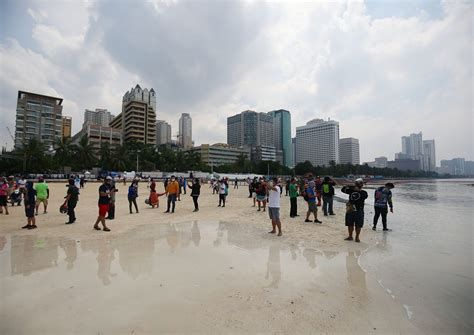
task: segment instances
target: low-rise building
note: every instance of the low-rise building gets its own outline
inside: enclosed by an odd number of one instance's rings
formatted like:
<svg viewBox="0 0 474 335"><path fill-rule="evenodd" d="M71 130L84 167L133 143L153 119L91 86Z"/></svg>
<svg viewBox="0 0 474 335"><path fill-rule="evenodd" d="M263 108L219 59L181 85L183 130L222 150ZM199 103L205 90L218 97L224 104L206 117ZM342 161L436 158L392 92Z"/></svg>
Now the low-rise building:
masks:
<svg viewBox="0 0 474 335"><path fill-rule="evenodd" d="M88 123L84 123L82 130L72 137L72 143L78 143L83 136L87 136L89 142L92 146L95 151L99 151L99 150L104 143L108 143L110 148L111 149L115 149L117 146L122 145L122 130L110 127L106 127L96 124Z"/></svg>
<svg viewBox="0 0 474 335"><path fill-rule="evenodd" d="M248 159L250 155L248 150L243 148L238 148L230 146L226 144L221 143L217 143L212 145L208 144L202 144L192 149L196 151L200 154L202 163L203 163L209 166L217 166L227 164L233 164L238 160L239 156L244 155Z"/></svg>
<svg viewBox="0 0 474 335"><path fill-rule="evenodd" d="M262 161L277 161L277 152L274 146L270 146L258 145L259 146L255 146L251 147L251 160L255 162Z"/></svg>
<svg viewBox="0 0 474 335"><path fill-rule="evenodd" d="M414 171L420 171L421 169L421 164L420 160L408 159L396 159L393 161L388 161L387 163L387 167L390 168L395 169L395 168L402 171L409 171L407 170Z"/></svg>

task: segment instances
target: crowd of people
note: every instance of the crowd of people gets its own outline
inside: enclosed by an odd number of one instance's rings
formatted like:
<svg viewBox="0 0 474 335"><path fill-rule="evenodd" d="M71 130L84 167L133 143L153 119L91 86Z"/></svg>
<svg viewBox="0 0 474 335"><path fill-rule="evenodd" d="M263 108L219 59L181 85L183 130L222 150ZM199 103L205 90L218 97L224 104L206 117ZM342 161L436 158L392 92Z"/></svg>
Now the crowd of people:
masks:
<svg viewBox="0 0 474 335"><path fill-rule="evenodd" d="M313 222L319 224L323 223L318 216L318 207L322 207L323 216L335 215L333 205L336 182L329 177L320 178L309 175L302 178L287 178L284 183L280 178L266 179L262 177L247 180L249 196L252 200L253 207L257 207L257 211L268 212L272 227L271 233L282 237L282 226L280 218L280 205L283 188L290 201L290 218L299 218L297 197L302 197L307 205L304 223ZM27 223L22 229L37 229L35 218L42 204L43 214L47 214L49 194L49 187L43 177L39 177L36 184L22 177L0 177L0 214L9 214L8 204L20 206L23 199ZM156 183L153 178L149 178L147 185L149 196L144 202L153 208L159 208L159 198L164 195L167 199L167 205L165 213L175 213L176 202L181 200L180 195L185 194L188 188L194 205L194 212L199 212L199 199L202 181L198 178L185 178L172 176L164 180L165 191L161 193L157 191ZM348 195L348 200L346 204L345 223L348 230L348 236L344 240L360 242L360 233L364 223L364 206L369 194L363 189L364 181L360 177L351 185L342 186L341 192ZM105 220L115 220L115 199L117 191L114 178L107 176L99 187L98 192L98 205L99 213L93 228L97 230L110 231ZM378 219L382 217L383 230L388 232L387 221L388 210L393 213L392 195L393 183L388 183L383 186L376 188L374 195L374 216L372 229L376 230ZM78 177L71 177L68 182L64 203L60 206L60 211L69 215L66 224L72 224L76 222L75 209L79 199L80 189L84 188L85 180ZM229 194L229 181L226 177L218 180L211 179L209 185L213 193L218 195L218 207L224 208ZM139 180L134 178L130 183L127 194L130 214L139 212L137 201L138 196ZM234 179L234 189L238 188L238 180Z"/></svg>

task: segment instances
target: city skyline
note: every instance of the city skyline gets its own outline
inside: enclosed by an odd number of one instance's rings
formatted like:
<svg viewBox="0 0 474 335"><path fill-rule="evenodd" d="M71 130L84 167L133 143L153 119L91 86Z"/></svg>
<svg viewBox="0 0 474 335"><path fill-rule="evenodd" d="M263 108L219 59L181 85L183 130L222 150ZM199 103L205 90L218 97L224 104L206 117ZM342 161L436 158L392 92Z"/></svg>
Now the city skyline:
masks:
<svg viewBox="0 0 474 335"><path fill-rule="evenodd" d="M136 3L133 7L107 2L56 3L53 7L46 2L18 2L7 0L0 4L4 27L0 39L1 66L0 97L0 123L13 130L17 90L64 98L63 115L73 117L72 134L81 129L81 115L86 107L99 106L117 115L121 110L121 95L136 83L146 87L154 87L157 93L157 119L168 121L174 129L178 129L178 115L192 110L194 144L225 142L226 118L244 110L269 111L282 108L292 112L292 138L296 128L315 118L339 120L341 127L341 137L354 137L360 140L362 163L383 155L392 160L394 153L400 151L400 137L419 129L426 138L435 139L437 161L458 157L473 160L472 115L472 64L471 4L439 2L404 4L383 10L372 3L342 3L280 4L237 2L219 4L167 2ZM0 143L13 145L5 128L0 133ZM175 26L174 22L188 21L189 14L196 18L189 27ZM130 48L148 50L130 58ZM301 43L293 48L295 39Z"/></svg>

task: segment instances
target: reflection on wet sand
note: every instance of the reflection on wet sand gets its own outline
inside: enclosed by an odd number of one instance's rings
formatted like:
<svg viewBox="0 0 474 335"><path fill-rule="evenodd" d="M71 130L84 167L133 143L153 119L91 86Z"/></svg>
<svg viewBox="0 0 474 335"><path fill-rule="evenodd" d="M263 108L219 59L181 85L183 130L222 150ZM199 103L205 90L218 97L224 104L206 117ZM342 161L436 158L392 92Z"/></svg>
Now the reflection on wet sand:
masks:
<svg viewBox="0 0 474 335"><path fill-rule="evenodd" d="M349 288L353 293L357 294L359 303L365 303L369 297L367 297L366 272L359 266L358 260L360 256L360 252L349 252L346 256L346 262L347 280L349 284Z"/></svg>
<svg viewBox="0 0 474 335"><path fill-rule="evenodd" d="M7 244L7 240L5 236L0 236L0 251L2 251L6 245Z"/></svg>
<svg viewBox="0 0 474 335"><path fill-rule="evenodd" d="M97 274L98 278L102 280L103 285L109 285L111 282L111 277L115 277L117 275L111 272L111 262L115 259L114 252L110 246L109 242L106 240L99 240L98 255L97 254L98 269Z"/></svg>
<svg viewBox="0 0 474 335"><path fill-rule="evenodd" d="M280 245L271 245L269 248L268 260L267 265L267 270L266 274L265 279L269 279L271 274L272 279L271 283L266 287L273 288L278 288L281 278L281 274L280 251Z"/></svg>
<svg viewBox="0 0 474 335"><path fill-rule="evenodd" d="M67 239L63 239L65 240L60 240L59 245L63 250L66 256L64 260L67 262L67 269L69 270L73 269L74 262L77 258L77 245L76 247L77 242L75 240Z"/></svg>
<svg viewBox="0 0 474 335"><path fill-rule="evenodd" d="M25 236L12 236L11 243L11 271L12 275L22 274L27 276L36 271L38 271L52 267L56 267L58 263L58 239L38 237L34 235L27 235Z"/></svg>
<svg viewBox="0 0 474 335"><path fill-rule="evenodd" d="M316 258L317 255L320 255L320 253L316 252L316 250L309 248L305 248L303 252L303 255L307 261L310 268L314 269L317 267Z"/></svg>

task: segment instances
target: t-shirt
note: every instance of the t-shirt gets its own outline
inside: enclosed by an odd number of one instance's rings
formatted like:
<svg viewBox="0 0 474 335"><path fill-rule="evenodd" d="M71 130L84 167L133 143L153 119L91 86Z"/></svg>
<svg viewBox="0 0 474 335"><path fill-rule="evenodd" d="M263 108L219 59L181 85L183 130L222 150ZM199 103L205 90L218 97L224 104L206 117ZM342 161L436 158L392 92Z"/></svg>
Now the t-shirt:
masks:
<svg viewBox="0 0 474 335"><path fill-rule="evenodd" d="M46 182L41 182L36 184L35 183L34 189L36 190L37 198L40 199L47 199L48 193L48 184L47 186Z"/></svg>
<svg viewBox="0 0 474 335"><path fill-rule="evenodd" d="M138 190L136 186L134 185L130 185L128 189L128 197L132 199L137 197L137 192ZM152 192L154 191L153 189Z"/></svg>
<svg viewBox="0 0 474 335"><path fill-rule="evenodd" d="M5 183L1 185L0 186L0 196L6 196L8 191L9 186L7 185L9 184Z"/></svg>
<svg viewBox="0 0 474 335"><path fill-rule="evenodd" d="M78 200L79 191L77 187L74 185L69 185L69 187L67 193L69 196L70 194L69 201L72 202L77 202Z"/></svg>
<svg viewBox="0 0 474 335"><path fill-rule="evenodd" d="M265 196L266 194L266 189L264 183L259 183L256 191L257 195L261 196Z"/></svg>
<svg viewBox="0 0 474 335"><path fill-rule="evenodd" d="M354 205L355 205L357 211L358 210L363 210L364 208L365 199L367 199L368 195L366 191L362 190L358 190L358 191L354 190L354 187L350 186L345 186L340 190L344 193L349 194L349 202Z"/></svg>
<svg viewBox="0 0 474 335"><path fill-rule="evenodd" d="M226 194L226 187L225 183L221 183L219 186L219 194Z"/></svg>
<svg viewBox="0 0 474 335"><path fill-rule="evenodd" d="M280 186L275 186L276 190L270 190L269 193L268 207L271 208L280 208Z"/></svg>
<svg viewBox="0 0 474 335"><path fill-rule="evenodd" d="M290 184L289 186L289 190L290 198L296 198L298 196L298 192L296 184Z"/></svg>
<svg viewBox="0 0 474 335"><path fill-rule="evenodd" d="M312 187L308 187L307 189L306 187L307 201L310 202L314 202L316 201L315 192L313 188Z"/></svg>
<svg viewBox="0 0 474 335"><path fill-rule="evenodd" d="M322 187L322 194L326 196L333 196L335 192L334 191L334 187L332 182L323 182Z"/></svg>
<svg viewBox="0 0 474 335"><path fill-rule="evenodd" d="M321 192L322 188L322 184L321 180L316 180L315 183L315 190L319 192Z"/></svg>
<svg viewBox="0 0 474 335"><path fill-rule="evenodd" d="M167 190L168 194L177 194L179 190L179 185L177 181L175 180L176 181L171 181L167 186L166 192Z"/></svg>
<svg viewBox="0 0 474 335"><path fill-rule="evenodd" d="M103 196L99 195L99 199L98 203L101 204L109 204L110 202L110 196L108 195ZM110 191L110 186L106 184L102 184L99 188L99 192L101 193L102 192L106 193L106 192Z"/></svg>
<svg viewBox="0 0 474 335"><path fill-rule="evenodd" d="M29 189L27 189L26 192L24 202L25 206L28 205L35 205L36 202L35 197L37 193L35 189L31 188Z"/></svg>
<svg viewBox="0 0 474 335"><path fill-rule="evenodd" d="M383 186L378 188L377 188L374 195L374 206L376 207L387 208L387 204L391 209L392 207L392 193L390 189Z"/></svg>

